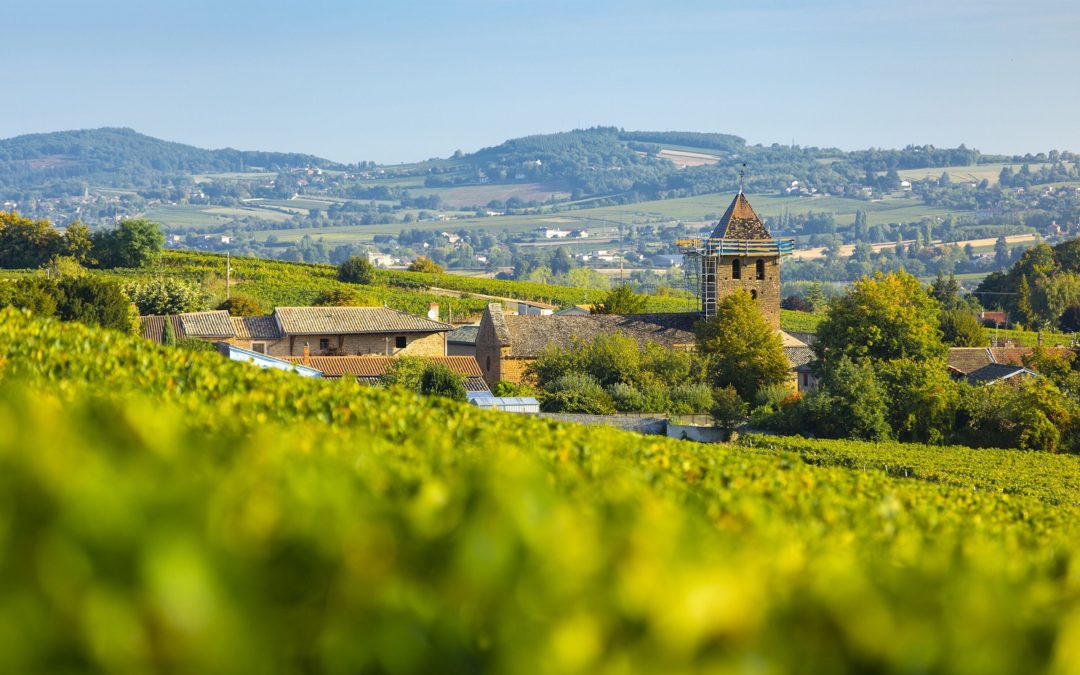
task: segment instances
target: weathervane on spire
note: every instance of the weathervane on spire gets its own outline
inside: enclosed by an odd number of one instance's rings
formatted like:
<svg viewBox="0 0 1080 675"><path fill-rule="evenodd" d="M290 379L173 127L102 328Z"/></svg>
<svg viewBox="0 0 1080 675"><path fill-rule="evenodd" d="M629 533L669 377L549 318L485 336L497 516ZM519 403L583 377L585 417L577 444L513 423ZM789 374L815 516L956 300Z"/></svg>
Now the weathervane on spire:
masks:
<svg viewBox="0 0 1080 675"><path fill-rule="evenodd" d="M739 173L739 191L738 189L739 194L743 194L743 188L745 173L746 164L745 162L741 164L742 168Z"/></svg>

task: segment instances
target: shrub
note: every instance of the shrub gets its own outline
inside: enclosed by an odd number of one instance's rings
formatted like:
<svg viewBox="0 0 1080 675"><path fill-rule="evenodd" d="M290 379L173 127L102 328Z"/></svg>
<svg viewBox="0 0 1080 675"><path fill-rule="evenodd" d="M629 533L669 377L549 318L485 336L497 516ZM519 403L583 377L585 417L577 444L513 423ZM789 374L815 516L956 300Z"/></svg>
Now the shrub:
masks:
<svg viewBox="0 0 1080 675"><path fill-rule="evenodd" d="M163 315L206 310L207 298L196 285L175 277L158 277L140 284L129 284L124 290L142 315Z"/></svg>
<svg viewBox="0 0 1080 675"><path fill-rule="evenodd" d="M711 390L707 385L700 383L688 383L675 386L668 390L668 396L671 401L667 411L677 414L697 413L708 412L713 408L714 398Z"/></svg>
<svg viewBox="0 0 1080 675"><path fill-rule="evenodd" d="M373 284L376 278L377 271L375 267L366 257L360 256L352 256L338 266L338 279L343 282L367 285Z"/></svg>
<svg viewBox="0 0 1080 675"><path fill-rule="evenodd" d="M570 372L549 383L546 387L542 402L542 409L546 412L557 412L607 415L615 412L614 402L611 397L591 375Z"/></svg>
<svg viewBox="0 0 1080 675"><path fill-rule="evenodd" d="M988 338L985 329L975 314L965 309L953 309L951 310L943 310L940 315L940 325L943 341L951 346L960 347L983 347L989 344Z"/></svg>
<svg viewBox="0 0 1080 675"><path fill-rule="evenodd" d="M536 393L530 386L524 383L517 383L504 380L500 380L492 389L493 395L499 397L533 397Z"/></svg>
<svg viewBox="0 0 1080 675"><path fill-rule="evenodd" d="M213 343L197 338L192 338L188 337L175 342L176 347L186 351L197 352L204 352L208 353L217 351L216 347Z"/></svg>
<svg viewBox="0 0 1080 675"><path fill-rule="evenodd" d="M645 411L645 399L639 390L632 385L620 382L610 386L607 390L613 401L616 410L623 412L638 412Z"/></svg>
<svg viewBox="0 0 1080 675"><path fill-rule="evenodd" d="M784 383L777 383L761 387L758 391L756 399L758 404L769 407L773 409L778 409L782 403L790 397L792 393L791 387Z"/></svg>
<svg viewBox="0 0 1080 675"><path fill-rule="evenodd" d="M430 258L423 256L419 256L409 264L406 271L415 272L419 272L431 274L440 274L444 271L442 267L437 264Z"/></svg>
<svg viewBox="0 0 1080 675"><path fill-rule="evenodd" d="M385 387L397 386L417 392L421 391L422 377L427 365L425 360L416 356L403 355L395 358L386 371L380 378L380 384Z"/></svg>
<svg viewBox="0 0 1080 675"><path fill-rule="evenodd" d="M144 267L160 259L164 238L157 225L145 220L125 220L111 230L96 231L91 237L93 258L97 260L99 266L106 269L119 267L126 268L137 268Z"/></svg>
<svg viewBox="0 0 1080 675"><path fill-rule="evenodd" d="M352 288L344 287L338 287L325 290L320 293L314 300L312 304L316 306L371 306L377 304L372 298L363 294Z"/></svg>
<svg viewBox="0 0 1080 675"><path fill-rule="evenodd" d="M628 285L623 284L610 291L602 301L592 306L591 311L594 314L632 314L644 312L647 301L645 297L635 293Z"/></svg>
<svg viewBox="0 0 1080 675"><path fill-rule="evenodd" d="M217 307L218 310L227 310L231 316L259 316L267 314L267 309L256 299L247 295L232 295L231 297L221 302Z"/></svg>
<svg viewBox="0 0 1080 675"><path fill-rule="evenodd" d="M420 393L427 395L441 396L459 401L465 401L467 397L462 377L456 374L445 365L440 363L428 363L421 374Z"/></svg>
<svg viewBox="0 0 1080 675"><path fill-rule="evenodd" d="M716 426L728 430L734 429L746 419L747 405L731 385L717 389L713 395L713 404L710 413Z"/></svg>

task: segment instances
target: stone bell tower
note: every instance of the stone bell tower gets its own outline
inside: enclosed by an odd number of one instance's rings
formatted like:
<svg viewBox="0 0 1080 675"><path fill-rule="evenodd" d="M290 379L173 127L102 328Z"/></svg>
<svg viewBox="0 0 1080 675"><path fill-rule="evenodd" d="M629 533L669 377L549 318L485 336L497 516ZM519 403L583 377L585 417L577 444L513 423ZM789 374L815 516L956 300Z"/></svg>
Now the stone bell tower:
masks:
<svg viewBox="0 0 1080 675"><path fill-rule="evenodd" d="M794 251L794 239L774 239L745 196L740 190L707 239L680 242L688 257L698 259L697 273L700 286L700 312L707 318L716 314L717 301L739 289L746 289L758 303L763 315L778 330L780 325L780 259Z"/></svg>

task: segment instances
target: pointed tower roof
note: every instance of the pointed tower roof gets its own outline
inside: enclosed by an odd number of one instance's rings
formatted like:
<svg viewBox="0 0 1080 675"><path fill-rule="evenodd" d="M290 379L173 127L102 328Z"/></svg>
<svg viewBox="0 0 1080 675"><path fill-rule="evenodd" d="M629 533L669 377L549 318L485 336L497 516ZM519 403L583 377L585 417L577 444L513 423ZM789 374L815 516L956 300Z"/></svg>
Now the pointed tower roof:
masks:
<svg viewBox="0 0 1080 675"><path fill-rule="evenodd" d="M740 191L714 228L710 238L716 239L759 240L772 238L769 232L740 189Z"/></svg>

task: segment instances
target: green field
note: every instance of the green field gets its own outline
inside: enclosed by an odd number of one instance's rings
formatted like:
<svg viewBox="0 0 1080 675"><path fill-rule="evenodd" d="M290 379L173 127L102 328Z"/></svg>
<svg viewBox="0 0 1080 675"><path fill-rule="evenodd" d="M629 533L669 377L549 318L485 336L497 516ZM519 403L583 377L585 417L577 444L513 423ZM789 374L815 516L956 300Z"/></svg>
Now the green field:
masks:
<svg viewBox="0 0 1080 675"><path fill-rule="evenodd" d="M901 178L911 181L917 181L929 179L936 180L944 173L948 173L951 183L966 182L978 183L985 179L992 185L997 185L1001 170L1006 167L1011 167L1014 172L1019 172L1023 164L1007 163L998 163L996 164L979 164L975 165L901 170L897 172ZM1039 164L1033 162L1030 166L1033 171L1039 169ZM884 175L883 171L878 175Z"/></svg>
<svg viewBox="0 0 1080 675"><path fill-rule="evenodd" d="M40 320L6 309L0 320L0 672L363 673L495 672L515 674L668 673L1075 673L1080 665L1080 597L1077 590L1080 459L1037 452L755 437L736 445L705 445L479 410L453 401L254 368L210 354L157 346L120 333Z"/></svg>
<svg viewBox="0 0 1080 675"><path fill-rule="evenodd" d="M733 194L715 194L688 198L643 202L630 205L574 210L531 216L463 217L448 221L385 224L354 227L268 230L256 233L256 238L263 239L273 234L279 241L295 241L307 235L336 243L370 241L375 234L395 234L403 229L451 230L484 228L496 232L523 233L541 226L568 228L606 228L635 224L672 224L676 221L705 223L707 215L717 218L730 204ZM791 214L804 214L810 212L833 212L839 224L851 224L858 210L867 210L869 223L909 223L928 217L943 217L961 212L926 206L916 199L894 199L872 202L837 197L809 198L778 197L770 195L749 195L755 210L764 217L778 217L785 211Z"/></svg>

